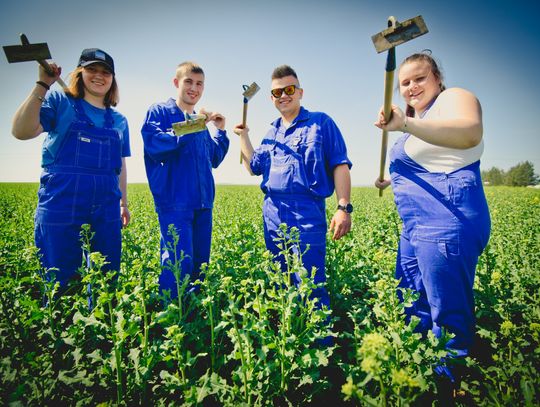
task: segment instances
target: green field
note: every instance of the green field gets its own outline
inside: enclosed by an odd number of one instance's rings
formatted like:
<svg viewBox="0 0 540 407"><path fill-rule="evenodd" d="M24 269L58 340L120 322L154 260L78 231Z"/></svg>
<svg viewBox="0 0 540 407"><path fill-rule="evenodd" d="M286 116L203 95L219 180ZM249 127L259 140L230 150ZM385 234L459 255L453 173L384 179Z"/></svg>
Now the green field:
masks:
<svg viewBox="0 0 540 407"><path fill-rule="evenodd" d="M380 200L374 188L353 188L352 200L355 206L352 233L338 242L328 241L327 267L328 285L332 306L332 326L324 324L327 315L305 300L313 288L307 278L298 290L283 284L286 280L265 250L261 214L262 194L258 187L218 186L215 204L212 255L200 293L180 302L165 303L156 290L159 272L159 230L151 196L146 185L129 185L129 193L132 222L124 231L121 273L117 280L98 271L103 259L92 253L92 267L81 267L82 283L73 287L74 294L58 298L52 296L54 288L43 280L33 239L33 217L36 201L37 184L0 184L0 391L2 404L25 405L228 405L350 405L440 405L433 366L444 353L444 341L429 337L423 340L404 321L402 304L397 301L393 271L400 225L390 192ZM464 374L457 405L535 406L540 404L540 195L539 189L492 187L486 190L492 217L492 238L478 265L476 283L477 342L471 358L457 368ZM327 348L316 346L316 339L334 333L337 346ZM91 283L95 307L88 311L86 284ZM333 197L327 205L329 218L336 204ZM300 271L300 266L291 260L290 269ZM410 293L404 293L407 302L412 300Z"/></svg>

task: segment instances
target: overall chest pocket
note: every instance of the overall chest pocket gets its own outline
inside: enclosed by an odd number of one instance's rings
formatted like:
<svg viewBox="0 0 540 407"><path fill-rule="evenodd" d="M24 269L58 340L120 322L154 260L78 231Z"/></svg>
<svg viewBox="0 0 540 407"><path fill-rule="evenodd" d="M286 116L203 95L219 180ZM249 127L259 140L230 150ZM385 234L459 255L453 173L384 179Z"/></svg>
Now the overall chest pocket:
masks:
<svg viewBox="0 0 540 407"><path fill-rule="evenodd" d="M119 135L114 131L109 135L101 135L89 134L83 131L79 131L76 135L76 142L75 155L76 165L81 167L93 169L117 169L121 167L121 144Z"/></svg>
<svg viewBox="0 0 540 407"><path fill-rule="evenodd" d="M303 130L301 134L296 143L296 150L302 157L304 162L309 166L309 165L313 166L315 162L321 162L323 159L323 149L322 136L315 126L313 126Z"/></svg>
<svg viewBox="0 0 540 407"><path fill-rule="evenodd" d="M285 153L277 148L269 152L270 158L270 166L267 186L269 191L283 193L305 193L308 189L307 181L304 166L300 156L292 151Z"/></svg>

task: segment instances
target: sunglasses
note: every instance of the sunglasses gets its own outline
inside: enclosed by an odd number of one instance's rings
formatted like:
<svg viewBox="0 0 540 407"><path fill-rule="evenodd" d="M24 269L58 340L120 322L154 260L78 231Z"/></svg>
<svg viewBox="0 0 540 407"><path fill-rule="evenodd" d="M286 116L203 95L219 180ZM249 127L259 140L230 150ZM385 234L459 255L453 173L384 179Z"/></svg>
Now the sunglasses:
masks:
<svg viewBox="0 0 540 407"><path fill-rule="evenodd" d="M287 95L290 96L294 94L297 88L298 89L302 89L296 85L289 85L283 88L276 88L271 90L271 94L276 98L280 98L282 96L283 92Z"/></svg>

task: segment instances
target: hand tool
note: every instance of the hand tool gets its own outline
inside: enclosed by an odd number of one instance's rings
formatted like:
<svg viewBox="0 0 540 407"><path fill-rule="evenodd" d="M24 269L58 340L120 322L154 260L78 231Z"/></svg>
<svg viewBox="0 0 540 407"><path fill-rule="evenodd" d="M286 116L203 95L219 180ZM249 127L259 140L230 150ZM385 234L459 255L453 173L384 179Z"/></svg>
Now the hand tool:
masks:
<svg viewBox="0 0 540 407"><path fill-rule="evenodd" d="M394 16L390 16L387 22L388 28L372 36L372 40L378 53L388 50L385 73L384 94L384 116L386 121L389 122L391 118L392 92L393 88L394 74L396 63L395 47L428 32L428 30L421 16L417 16L401 23L396 20ZM385 167L387 150L388 132L383 129L382 137L379 178L380 182L384 180ZM382 197L383 190L379 188L379 197Z"/></svg>
<svg viewBox="0 0 540 407"><path fill-rule="evenodd" d="M20 34L20 37L22 45L3 46L5 54L9 63L32 61L37 61L44 69L49 76L54 77L55 75L51 67L46 60L51 58L50 52L47 43L42 43L30 44L26 34ZM59 77L57 81L60 86L65 89L67 86L63 80Z"/></svg>
<svg viewBox="0 0 540 407"><path fill-rule="evenodd" d="M260 87L254 82L250 85L243 85L244 92L243 93L244 98L243 101L243 114L242 125L245 129L246 125L247 117L247 110L248 102L260 89ZM240 163L241 165L243 160L242 157L242 152L240 152Z"/></svg>
<svg viewBox="0 0 540 407"><path fill-rule="evenodd" d="M198 114L190 115L185 112L185 121L180 122L172 123L172 127L176 136L181 136L187 134L198 132L202 131L206 129L206 122L207 116L203 114Z"/></svg>

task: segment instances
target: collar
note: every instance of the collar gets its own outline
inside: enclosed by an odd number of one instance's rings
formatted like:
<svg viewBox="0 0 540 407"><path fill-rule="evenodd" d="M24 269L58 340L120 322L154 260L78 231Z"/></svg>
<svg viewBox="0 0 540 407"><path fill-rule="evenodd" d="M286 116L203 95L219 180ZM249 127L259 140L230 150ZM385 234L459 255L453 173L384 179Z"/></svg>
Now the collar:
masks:
<svg viewBox="0 0 540 407"><path fill-rule="evenodd" d="M292 122L290 126L291 127L295 126L298 123L303 121L307 121L310 117L310 112L302 106L301 105L299 113L295 119ZM271 125L274 127L278 128L281 126L282 122L282 118L280 117L272 122Z"/></svg>
<svg viewBox="0 0 540 407"><path fill-rule="evenodd" d="M185 119L185 114L176 103L176 99L172 98L169 98L165 103L166 108L173 114L178 114L183 119ZM196 115L195 109L191 115Z"/></svg>

